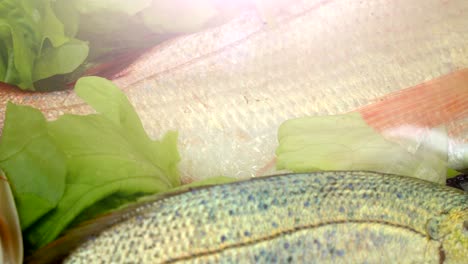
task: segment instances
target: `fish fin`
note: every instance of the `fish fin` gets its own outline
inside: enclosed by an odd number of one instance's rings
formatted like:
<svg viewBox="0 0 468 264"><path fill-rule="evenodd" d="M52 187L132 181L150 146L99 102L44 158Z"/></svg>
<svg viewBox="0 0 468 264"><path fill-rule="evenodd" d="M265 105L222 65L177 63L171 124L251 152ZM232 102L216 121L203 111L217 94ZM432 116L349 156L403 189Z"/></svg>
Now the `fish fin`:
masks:
<svg viewBox="0 0 468 264"><path fill-rule="evenodd" d="M414 86L385 95L372 104L362 107L356 110L361 114L368 124L380 132L410 124L414 126L433 128L442 125L446 125L457 120L465 117L468 101L468 68L451 73ZM452 136L464 136L457 133L464 133L464 130L456 130Z"/></svg>

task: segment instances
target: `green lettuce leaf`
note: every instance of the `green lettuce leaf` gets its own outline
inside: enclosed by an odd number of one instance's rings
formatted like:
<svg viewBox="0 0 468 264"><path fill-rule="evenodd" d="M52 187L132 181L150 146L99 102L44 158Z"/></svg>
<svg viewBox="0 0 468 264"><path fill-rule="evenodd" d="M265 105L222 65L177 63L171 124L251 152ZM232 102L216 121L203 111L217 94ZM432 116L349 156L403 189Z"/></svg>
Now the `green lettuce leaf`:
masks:
<svg viewBox="0 0 468 264"><path fill-rule="evenodd" d="M84 62L87 55L88 43L74 39L74 35L70 35L66 34L64 25L56 15L53 6L54 1L50 0L5 0L0 3L0 48L0 64L0 81L19 86L20 88L28 90L34 90L34 82L58 74L71 72Z"/></svg>
<svg viewBox="0 0 468 264"><path fill-rule="evenodd" d="M100 113L86 116L66 115L62 116L57 120L49 123L48 129L52 138L65 154L67 158L67 167L66 188L63 196L54 211L42 218L27 232L26 236L33 245L40 246L50 242L82 212L93 204L119 192L130 196L136 193L156 193L168 190L180 185L180 181L176 166L180 158L176 148L177 136L175 132L168 133L159 141L153 141L147 136L137 115L128 100L119 89L110 82L104 79L95 77L87 77L79 80L76 85L76 93Z"/></svg>
<svg viewBox="0 0 468 264"><path fill-rule="evenodd" d="M73 0L68 2L79 15L79 23L78 38L90 42L90 51L89 60L98 61L109 56L109 54L119 54L134 50L148 48L177 35L201 30L210 26L219 25L227 20L221 19L212 24L208 23L216 16L224 18L218 11L216 7L216 1L210 0L197 0L193 1L183 0L172 1L168 0L138 0L134 1L114 0L103 0L99 1L85 0Z"/></svg>
<svg viewBox="0 0 468 264"><path fill-rule="evenodd" d="M190 188L194 188L206 186L223 184L230 183L237 181L238 179L230 177L222 176L218 176L216 177L212 177L205 179L197 181L177 187L168 191L169 192L185 190L187 190Z"/></svg>
<svg viewBox="0 0 468 264"><path fill-rule="evenodd" d="M27 228L41 217L54 208L62 197L65 189L66 163L64 154L53 141L51 137L48 133L46 121L42 114L38 110L24 106L19 106L9 103L7 108L5 124L3 131L2 139L0 143L0 167L6 174L12 187L16 202L21 224L23 230Z"/></svg>
<svg viewBox="0 0 468 264"><path fill-rule="evenodd" d="M401 144L388 140L368 126L358 112L344 115L299 118L287 121L281 125L278 135L279 145L276 151L277 157L277 168L300 172L305 172L323 170L368 170L386 173L391 173L419 178L439 183L445 183L447 168L447 152L442 149L447 148L447 142L436 142L440 137L434 137L430 136L414 144L408 141ZM411 150L412 144L417 147ZM435 142L437 148L432 147Z"/></svg>
<svg viewBox="0 0 468 264"><path fill-rule="evenodd" d="M87 77L79 80L74 90L99 113L85 116L73 115L64 115L53 121L47 122L42 114L33 108L9 104L0 147L0 167L5 171L14 192L25 237L28 243L34 247L40 247L53 240L71 223L78 217L82 219L135 200L140 196L168 191L181 185L177 167L180 158L177 149L177 132L169 132L160 140L153 140L148 137L133 107L120 89L105 79L94 77ZM86 210L89 214L81 214Z"/></svg>
<svg viewBox="0 0 468 264"><path fill-rule="evenodd" d="M448 168L447 171L447 179L456 177L457 176L461 173L460 172L450 168Z"/></svg>
<svg viewBox="0 0 468 264"><path fill-rule="evenodd" d="M0 81L15 85L27 90L43 90L62 89L65 83L76 80L76 75L80 76L92 65L110 61L116 56L124 54L137 54L141 51L177 35L195 32L209 27L218 26L228 21L247 8L256 7L259 13L267 21L273 21L280 9L289 2L284 0L263 1L255 0L224 2L215 0L137 0L133 1L121 0L4 0L0 2ZM60 83L51 86L51 81Z"/></svg>
<svg viewBox="0 0 468 264"><path fill-rule="evenodd" d="M108 213L112 211L118 210L137 201L143 197L152 196L145 193L138 193L130 194L119 192L111 195L95 203L86 209L77 216L74 219L69 225L66 229L70 229L78 225L83 222L97 217L103 214Z"/></svg>
<svg viewBox="0 0 468 264"><path fill-rule="evenodd" d="M73 221L70 225L71 228L86 220L92 219L102 214L111 212L112 211L116 211L128 206L134 203L149 201L153 200L159 196L167 193L183 191L192 188L214 185L229 183L237 181L237 179L229 177L222 176L214 177L206 179L187 184L182 185L155 195L147 195L143 193L130 194L124 194L120 192L107 197L88 208L77 217Z"/></svg>
<svg viewBox="0 0 468 264"><path fill-rule="evenodd" d="M70 0L56 0L53 5L53 8L57 17L63 24L65 35L70 36L76 36L79 30L80 16L76 9Z"/></svg>
<svg viewBox="0 0 468 264"><path fill-rule="evenodd" d="M73 39L56 48L45 50L41 55L36 58L35 67L33 71L33 80L36 81L44 79L53 76L57 74L64 74L69 73L77 69L86 58L88 56L89 50L87 43L74 39Z"/></svg>

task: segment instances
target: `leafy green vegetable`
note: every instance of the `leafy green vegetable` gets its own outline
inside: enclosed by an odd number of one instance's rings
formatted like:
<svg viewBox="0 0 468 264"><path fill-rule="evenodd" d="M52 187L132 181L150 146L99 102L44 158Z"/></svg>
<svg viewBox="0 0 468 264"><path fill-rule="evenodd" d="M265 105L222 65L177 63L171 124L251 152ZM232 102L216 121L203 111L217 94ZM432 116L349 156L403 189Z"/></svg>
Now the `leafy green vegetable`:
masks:
<svg viewBox="0 0 468 264"><path fill-rule="evenodd" d="M47 78L53 76L57 74L64 74L69 73L77 69L86 58L88 54L89 50L87 45L83 45L82 41L75 40L71 40L54 49L49 49L42 53L42 55L37 58L35 66L33 73L33 80L35 81Z"/></svg>
<svg viewBox="0 0 468 264"><path fill-rule="evenodd" d="M129 194L118 192L107 197L95 203L86 209L73 219L68 228L72 228L78 225L87 220L95 218L103 214L108 213L112 211L118 210L139 200L149 196L154 196L143 193L139 193Z"/></svg>
<svg viewBox="0 0 468 264"><path fill-rule="evenodd" d="M9 103L7 108L5 124L3 130L2 139L0 143L0 166L4 171L10 182L15 196L22 229L26 228L56 206L64 193L65 187L65 178L66 172L65 155L61 152L48 133L46 121L42 114L38 110L24 106L19 106Z"/></svg>
<svg viewBox="0 0 468 264"><path fill-rule="evenodd" d="M155 195L145 195L142 193L138 193L131 195L119 193L114 194L94 204L83 212L76 218L73 221L72 226L76 225L81 222L85 220L94 218L101 214L110 212L111 211L115 211L127 206L132 203L137 202L142 202L154 200L158 195L187 190L191 188L229 183L237 181L237 179L223 176L213 177L206 179L187 184L182 185Z"/></svg>
<svg viewBox="0 0 468 264"><path fill-rule="evenodd" d="M76 8L72 5L70 0L56 0L53 6L55 12L58 19L63 23L65 35L70 36L76 36L79 30L80 16L78 12L76 12Z"/></svg>
<svg viewBox="0 0 468 264"><path fill-rule="evenodd" d="M254 6L267 21L272 21L281 7L289 2L284 0L263 1L253 0L225 2L216 0L131 0L5 0L0 2L0 81L19 86L23 89L32 90L39 89L46 90L62 88L69 81L76 80L75 75L81 75L90 66L122 54L131 54L159 43L176 35L194 32L224 23L249 6ZM59 84L50 86L50 79Z"/></svg>
<svg viewBox="0 0 468 264"><path fill-rule="evenodd" d="M123 93L109 81L95 77L87 77L79 80L76 85L76 93L99 112L86 116L64 115L55 121L46 122L42 114L38 111L28 107L16 106L10 103L7 113L7 117L0 147L1 168L5 170L15 192L15 197L19 204L20 219L28 219L27 225L21 224L28 242L36 247L41 246L53 240L78 216L86 209L91 207L91 214L112 209L108 207L135 200L139 195L158 193L172 189L180 185L177 164L180 158L176 147L177 137L176 132L169 132L159 141L152 140L147 136L135 111ZM127 197L116 202L115 197ZM37 194L33 198L30 193ZM41 213L35 213L39 208Z"/></svg>
<svg viewBox="0 0 468 264"><path fill-rule="evenodd" d="M369 170L410 176L444 184L447 168L447 153L434 149L429 145L433 139L429 137L423 141L419 142L416 151L410 151L399 144L387 140L381 135L368 126L358 112L349 114L332 116L299 118L287 121L279 128L279 146L276 151L277 157L277 168L291 170L297 172L304 172L320 170Z"/></svg>
<svg viewBox="0 0 468 264"><path fill-rule="evenodd" d="M447 170L447 178L452 178L457 176L461 173L453 169L449 168Z"/></svg>
<svg viewBox="0 0 468 264"><path fill-rule="evenodd" d="M217 11L215 0L141 0L130 1L120 0L103 0L99 1L85 0L68 0L69 4L73 6L80 18L79 23L78 38L90 41L90 60L98 60L110 53L118 54L129 50L145 48L149 47L182 33L195 32L207 27L220 24L227 20ZM223 18L212 24L208 23L216 16Z"/></svg>
<svg viewBox="0 0 468 264"><path fill-rule="evenodd" d="M223 176L219 176L217 177L213 177L202 180L197 181L187 184L180 186L170 190L169 192L176 191L186 190L190 188L202 187L205 186L222 184L235 182L238 180L235 178Z"/></svg>
<svg viewBox="0 0 468 264"><path fill-rule="evenodd" d="M63 23L58 19L52 5L54 1L50 0L24 0L20 1L12 0L5 0L0 3L0 59L0 81L12 84L17 85L23 89L34 90L34 82L44 78L63 73L69 73L84 61L88 52L88 47L86 42L75 39L73 35L66 35Z"/></svg>
<svg viewBox="0 0 468 264"><path fill-rule="evenodd" d="M102 78L94 77L86 77L81 79L77 82L75 90L77 94L107 119L116 125L120 126L123 131L125 138L138 152L138 154L149 161L161 171L162 178L167 178L172 187L180 185L180 179L177 170L177 164L180 158L176 148L177 135L173 132L168 134L160 141L152 141L146 133L140 120L134 109L124 94L114 85L109 81ZM119 141L113 141L114 143Z"/></svg>
<svg viewBox="0 0 468 264"><path fill-rule="evenodd" d="M133 1L117 0L102 0L98 1L88 0L59 0L59 2L66 1L68 6L73 6L74 12L79 14L78 38L89 41L91 46L89 60L98 60L110 53L118 54L133 49L147 48L177 35L199 31L206 28L220 25L234 17L247 8L255 7L269 19L276 16L278 9L289 2L284 0L263 1L255 0L231 1L207 0L137 0ZM57 13L65 12L61 10L57 9Z"/></svg>

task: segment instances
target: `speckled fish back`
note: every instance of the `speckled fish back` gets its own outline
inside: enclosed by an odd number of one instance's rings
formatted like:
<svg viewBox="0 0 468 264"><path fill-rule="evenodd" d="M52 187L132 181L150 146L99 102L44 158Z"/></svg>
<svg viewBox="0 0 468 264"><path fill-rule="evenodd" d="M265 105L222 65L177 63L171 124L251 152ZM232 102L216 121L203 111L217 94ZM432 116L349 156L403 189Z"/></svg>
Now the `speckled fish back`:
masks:
<svg viewBox="0 0 468 264"><path fill-rule="evenodd" d="M120 222L84 243L66 259L66 263L179 263L183 262L202 263L294 263L302 262L341 263L437 263L456 260L444 247L446 238L438 237L441 221L449 212L458 211L464 221L468 221L468 195L455 189L410 178L367 172L322 172L309 174L288 174L199 189L147 203L124 215ZM467 234L466 229L459 240L449 245L458 248L460 254L468 253Z"/></svg>

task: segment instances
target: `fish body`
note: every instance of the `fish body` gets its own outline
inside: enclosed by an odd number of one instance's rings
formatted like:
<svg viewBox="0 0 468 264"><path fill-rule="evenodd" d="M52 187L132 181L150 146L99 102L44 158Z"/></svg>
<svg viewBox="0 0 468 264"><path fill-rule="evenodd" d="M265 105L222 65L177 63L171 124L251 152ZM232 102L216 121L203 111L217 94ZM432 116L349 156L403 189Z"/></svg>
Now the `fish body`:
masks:
<svg viewBox="0 0 468 264"><path fill-rule="evenodd" d="M371 172L356 172L339 171L302 174L286 174L196 189L146 202L106 216L79 228L43 249L30 263L56 263L57 259L53 259L58 253L70 253L63 263L302 263L466 263L468 252L468 194L456 189L412 178ZM77 249L70 249L73 244Z"/></svg>
<svg viewBox="0 0 468 264"><path fill-rule="evenodd" d="M281 123L292 118L314 115L339 114L370 106L365 113L371 125L376 124L379 129L423 121L421 125L436 126L442 125L462 139L450 147L450 160L459 160L467 153L468 131L468 71L449 76L459 83L453 86L440 83L418 86L422 83L468 67L468 1L417 0L413 1L297 0L287 6L272 25L265 25L263 18L255 10L245 12L225 25L174 39L152 48L124 70L110 77L127 95L135 107L148 133L154 138L159 138L169 130L177 130L179 134L179 150L182 158L179 168L184 182L222 175L243 178L268 174L274 166L274 152L277 145L277 130ZM0 121L7 101L34 106L42 110L50 120L64 113L87 114L93 111L71 91L44 93L13 92L8 89L0 92ZM403 92L398 100L381 108L389 94ZM392 116L398 116L396 124L388 121ZM407 94L403 89L415 86Z"/></svg>

